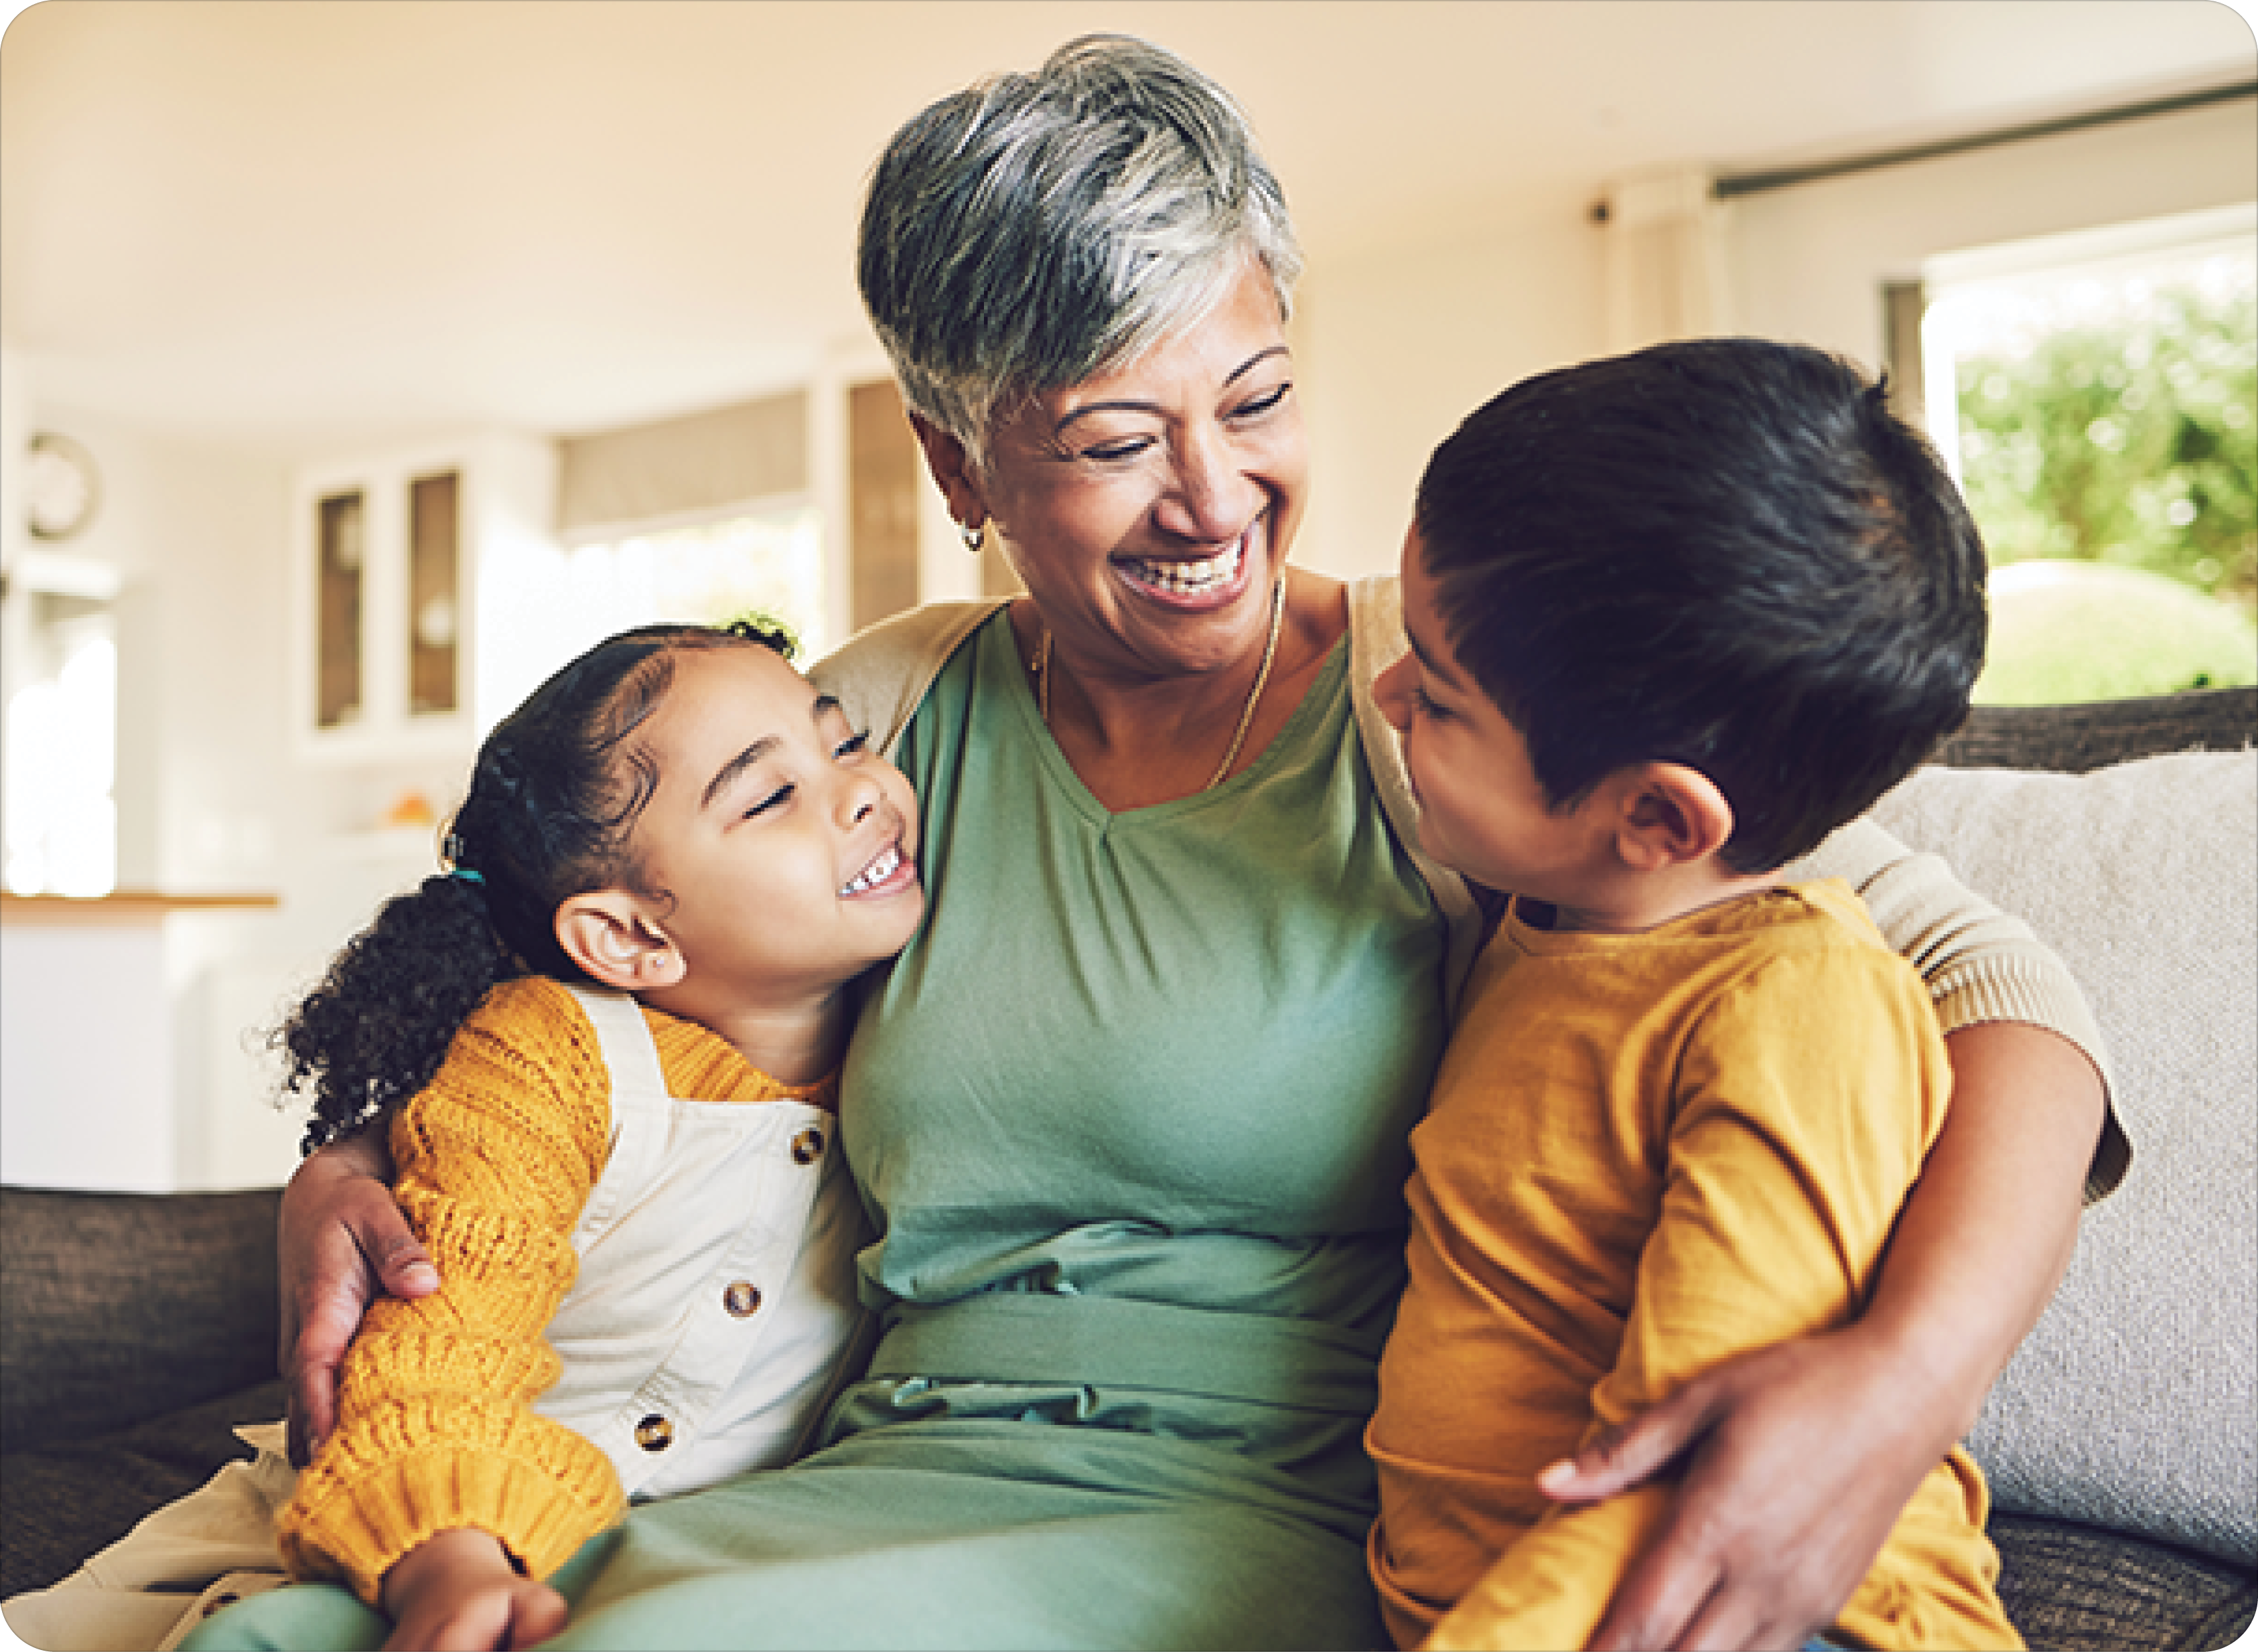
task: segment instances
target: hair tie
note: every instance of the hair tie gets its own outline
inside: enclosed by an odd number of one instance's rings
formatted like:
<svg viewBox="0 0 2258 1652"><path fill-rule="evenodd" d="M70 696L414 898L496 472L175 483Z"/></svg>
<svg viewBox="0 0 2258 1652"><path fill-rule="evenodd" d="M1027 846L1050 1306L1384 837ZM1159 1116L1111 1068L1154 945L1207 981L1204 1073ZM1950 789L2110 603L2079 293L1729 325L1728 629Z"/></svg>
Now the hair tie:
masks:
<svg viewBox="0 0 2258 1652"><path fill-rule="evenodd" d="M474 869L458 866L449 869L446 876L452 879L459 880L467 883L482 886L487 882L482 874Z"/></svg>

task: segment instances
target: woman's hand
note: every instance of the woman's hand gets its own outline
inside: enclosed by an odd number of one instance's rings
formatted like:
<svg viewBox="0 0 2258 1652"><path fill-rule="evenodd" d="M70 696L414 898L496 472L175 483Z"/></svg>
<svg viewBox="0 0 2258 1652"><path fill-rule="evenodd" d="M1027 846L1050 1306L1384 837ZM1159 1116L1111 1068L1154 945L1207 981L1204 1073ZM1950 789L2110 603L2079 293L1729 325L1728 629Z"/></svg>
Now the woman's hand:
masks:
<svg viewBox="0 0 2258 1652"><path fill-rule="evenodd" d="M288 1384L289 1460L302 1468L335 1426L337 1368L370 1302L384 1293L405 1298L422 1297L438 1288L439 1277L426 1251L408 1225L387 1181L392 1168L380 1131L370 1131L318 1150L303 1160L284 1190L278 1223L280 1314L278 1365Z"/></svg>
<svg viewBox="0 0 2258 1652"><path fill-rule="evenodd" d="M1540 1476L1541 1489L1566 1501L1593 1501L1647 1479L1682 1460L1686 1471L1661 1531L1628 1572L1589 1645L1594 1652L1798 1648L1832 1621L1866 1572L1910 1496L1954 1441L1950 1425L1938 1426L1939 1406L1911 1403L1902 1371L1862 1339L1856 1328L1750 1352L1701 1375L1653 1409Z"/></svg>
<svg viewBox="0 0 2258 1652"><path fill-rule="evenodd" d="M484 1530L466 1528L442 1531L411 1550L385 1573L380 1604L395 1623L385 1652L513 1652L550 1638L566 1626L569 1606L557 1589L518 1573L501 1542Z"/></svg>
<svg viewBox="0 0 2258 1652"><path fill-rule="evenodd" d="M1900 1213L1870 1303L1859 1322L1840 1331L1743 1355L1712 1371L1539 1480L1544 1491L1566 1501L1592 1501L1682 1463L1685 1478L1664 1531L1628 1571L1591 1646L1597 1652L1637 1648L1798 1647L1829 1624L1865 1573L1921 1476L1971 1427L1992 1384L2054 1292L2073 1250L2084 1181L2105 1113L2100 1076L2075 1045L2035 1025L1994 1021L1949 1035L1956 1090L1946 1124Z"/></svg>

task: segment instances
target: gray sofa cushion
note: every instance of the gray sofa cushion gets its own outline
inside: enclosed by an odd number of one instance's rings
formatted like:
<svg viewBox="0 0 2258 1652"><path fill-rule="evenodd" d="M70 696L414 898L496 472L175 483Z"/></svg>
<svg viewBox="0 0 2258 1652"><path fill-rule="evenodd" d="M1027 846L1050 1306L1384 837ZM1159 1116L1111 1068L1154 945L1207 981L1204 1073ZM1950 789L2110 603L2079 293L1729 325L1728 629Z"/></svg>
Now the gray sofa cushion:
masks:
<svg viewBox="0 0 2258 1652"><path fill-rule="evenodd" d="M1995 1514L1989 1530L2004 1562L1999 1587L2003 1604L2034 1652L2209 1652L2231 1646L2250 1624L2258 1601L2258 1578L2245 1568L2166 1546L2140 1542L2096 1528L2032 1517Z"/></svg>
<svg viewBox="0 0 2258 1652"><path fill-rule="evenodd" d="M153 1196L0 1188L0 1302L5 1302L5 1336L0 1339L0 1453L50 1446L69 1438L106 1434L274 1377L278 1319L274 1242L279 1189Z"/></svg>
<svg viewBox="0 0 2258 1652"><path fill-rule="evenodd" d="M2258 1562L2258 753L2156 755L2083 775L1925 769L1881 803L1875 816L1911 845L1943 853L1963 881L2026 919L2079 979L2108 1041L2117 1113L2134 1147L2124 1186L2085 1215L2067 1280L1993 1392L1969 1444L1991 1477L1999 1507L2134 1531L2245 1563Z"/></svg>

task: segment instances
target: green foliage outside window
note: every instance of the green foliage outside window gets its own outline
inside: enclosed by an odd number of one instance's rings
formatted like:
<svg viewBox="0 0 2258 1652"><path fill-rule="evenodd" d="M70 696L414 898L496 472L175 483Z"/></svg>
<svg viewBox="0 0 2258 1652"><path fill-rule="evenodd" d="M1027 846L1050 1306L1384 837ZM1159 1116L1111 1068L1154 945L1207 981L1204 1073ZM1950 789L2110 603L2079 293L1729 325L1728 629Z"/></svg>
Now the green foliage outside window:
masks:
<svg viewBox="0 0 2258 1652"><path fill-rule="evenodd" d="M2154 682L2120 693L2255 681L2258 677L2258 294L2247 262L2233 280L2137 287L2111 312L1956 355L1962 482L1995 566L2044 558L2102 564L2163 576L2217 599L2240 621L2225 628L2226 647L2198 645L2196 631L2220 636L2219 627L2166 621L2158 649L2179 648L2185 663L2153 667ZM2059 612L2045 625L2063 656L2063 688L2017 691L2013 698L2087 698L2070 679L2091 668L2091 637L2077 642ZM2134 623L2136 592L2122 579L2090 580L2095 626L2122 634Z"/></svg>
<svg viewBox="0 0 2258 1652"><path fill-rule="evenodd" d="M2005 350L1963 358L1958 365L1962 463L1966 490L1998 564L2034 557L2087 558L2150 569L2250 607L2258 606L2258 301L2249 284L2227 293L2207 293L2191 285L2162 289L2115 325L2087 325L2045 334L2021 357Z"/></svg>

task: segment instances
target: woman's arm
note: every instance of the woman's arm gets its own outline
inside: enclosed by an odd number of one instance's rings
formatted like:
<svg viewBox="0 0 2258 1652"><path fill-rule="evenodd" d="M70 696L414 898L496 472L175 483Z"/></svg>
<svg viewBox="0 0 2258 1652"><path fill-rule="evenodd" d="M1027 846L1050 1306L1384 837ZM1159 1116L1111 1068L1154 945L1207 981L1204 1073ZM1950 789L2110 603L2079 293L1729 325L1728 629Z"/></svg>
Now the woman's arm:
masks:
<svg viewBox="0 0 2258 1652"><path fill-rule="evenodd" d="M387 1117L358 1134L309 1154L284 1189L278 1222L280 1315L278 1367L288 1381L288 1455L293 1464L303 1468L336 1425L336 1372L370 1302L387 1294L410 1301L438 1289L439 1273L393 1196Z"/></svg>
<svg viewBox="0 0 2258 1652"><path fill-rule="evenodd" d="M1998 1021L1966 1027L1947 1038L1956 1085L1948 1120L1901 1214L1867 1314L1846 1329L1757 1351L1711 1372L1579 1456L1572 1471L1545 1477L1547 1492L1573 1500L1606 1496L1686 1457L1682 1490L1660 1535L1628 1572L1591 1646L1595 1649L1798 1645L1830 1621L1868 1568L1914 1485L1972 1423L1989 1386L2048 1301L2071 1252L2084 1183L2106 1110L2099 1073L2066 1038L2029 1025Z"/></svg>

